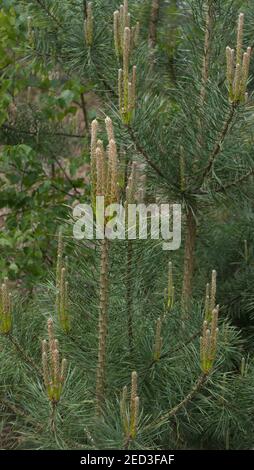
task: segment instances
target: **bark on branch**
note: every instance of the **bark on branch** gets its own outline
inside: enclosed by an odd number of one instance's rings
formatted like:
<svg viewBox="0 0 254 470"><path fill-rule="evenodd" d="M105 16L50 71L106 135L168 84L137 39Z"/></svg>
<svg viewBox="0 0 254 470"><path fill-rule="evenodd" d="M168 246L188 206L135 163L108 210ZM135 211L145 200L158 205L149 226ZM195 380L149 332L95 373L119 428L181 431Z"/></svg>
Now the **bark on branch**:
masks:
<svg viewBox="0 0 254 470"><path fill-rule="evenodd" d="M148 40L149 48L152 54L156 46L157 36L157 28L159 17L160 0L152 0L149 27L149 38Z"/></svg>
<svg viewBox="0 0 254 470"><path fill-rule="evenodd" d="M210 156L208 163L203 173L202 180L202 185L205 179L209 174L216 158L219 154L221 150L222 146L227 135L233 120L234 116L235 116L236 106L235 104L232 104L227 118L224 124L222 131L219 138L215 144Z"/></svg>
<svg viewBox="0 0 254 470"><path fill-rule="evenodd" d="M193 399L196 395L202 388L204 386L208 379L208 374L207 374L202 373L199 377L191 390L186 396L183 400L182 400L174 407L170 410L164 414L156 421L154 421L145 428L147 429L153 428L158 428L164 425L179 412L182 408L187 406Z"/></svg>

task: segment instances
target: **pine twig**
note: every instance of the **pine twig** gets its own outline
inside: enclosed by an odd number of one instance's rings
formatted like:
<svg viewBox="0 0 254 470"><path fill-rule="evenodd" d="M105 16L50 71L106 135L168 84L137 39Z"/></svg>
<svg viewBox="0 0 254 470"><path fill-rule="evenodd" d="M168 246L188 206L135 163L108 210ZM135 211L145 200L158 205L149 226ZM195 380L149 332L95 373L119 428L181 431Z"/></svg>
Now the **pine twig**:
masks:
<svg viewBox="0 0 254 470"><path fill-rule="evenodd" d="M161 355L160 360L169 357L169 355L175 354L175 353L179 352L182 348L187 346L189 344L193 342L196 338L200 336L201 332L199 329L198 331L194 333L194 334L190 336L188 340L184 341L184 343L178 346L172 350L170 351L168 351ZM153 363L155 362L154 360ZM151 366L153 365L152 363Z"/></svg>
<svg viewBox="0 0 254 470"><path fill-rule="evenodd" d="M39 5L46 13L56 24L59 28L63 29L63 26L58 20L51 12L46 6L43 2L42 0L36 0L36 1Z"/></svg>
<svg viewBox="0 0 254 470"><path fill-rule="evenodd" d="M130 436L128 435L125 439L123 444L123 448L124 450L128 450L129 448L129 447L131 440Z"/></svg>
<svg viewBox="0 0 254 470"><path fill-rule="evenodd" d="M9 401L8 399L0 397L0 404L2 404L5 408L10 410L13 414L22 418L27 422L34 426L38 432L41 432L43 428L43 426L35 420L29 415L27 415L25 411Z"/></svg>
<svg viewBox="0 0 254 470"><path fill-rule="evenodd" d="M223 186L215 190L216 193L224 192L232 187L236 186L245 181L249 178L249 177L254 175L254 168L252 169L244 175L243 175L238 179Z"/></svg>
<svg viewBox="0 0 254 470"><path fill-rule="evenodd" d="M164 419L168 419L174 416L178 413L180 409L187 405L205 384L207 380L207 374L202 374L200 376L192 389L185 398L167 413L166 413L160 418L160 422L164 421Z"/></svg>
<svg viewBox="0 0 254 470"><path fill-rule="evenodd" d="M200 337L201 331L202 330L199 330L190 336L188 340L184 341L185 342L181 344L171 350L166 351L166 352L161 355L159 361L166 359L176 353L180 351L189 344L193 342L197 337ZM152 360L150 364L141 372L145 374L153 367L154 363L155 365L158 361L156 360ZM145 377L143 377L143 380L145 380Z"/></svg>
<svg viewBox="0 0 254 470"><path fill-rule="evenodd" d="M165 178L165 176L163 173L152 160L151 160L146 151L142 146L137 140L135 133L132 127L131 126L127 126L127 129L132 141L133 142L135 146L137 151L141 154L148 164L160 177Z"/></svg>
<svg viewBox="0 0 254 470"><path fill-rule="evenodd" d="M194 385L192 389L186 396L183 400L182 400L175 406L169 411L161 416L158 421L155 421L147 426L145 429L147 429L153 427L159 427L165 424L180 411L180 410L191 402L195 396L205 384L207 382L208 378L208 374L203 373L199 377Z"/></svg>
<svg viewBox="0 0 254 470"><path fill-rule="evenodd" d="M55 434L56 430L56 417L57 407L57 403L53 401L51 404L50 424L50 428L52 433Z"/></svg>
<svg viewBox="0 0 254 470"><path fill-rule="evenodd" d="M14 346L16 350L19 354L22 359L39 374L40 377L41 375L41 371L39 368L32 359L28 356L24 350L11 333L10 335L9 333L8 338L13 346Z"/></svg>
<svg viewBox="0 0 254 470"><path fill-rule="evenodd" d="M203 173L201 187L203 183L203 182L210 172L211 169L216 158L219 154L221 150L223 144L227 135L235 115L236 108L236 104L234 102L231 106L230 111L226 120L223 127L222 131L218 140L215 144L210 156L208 163Z"/></svg>

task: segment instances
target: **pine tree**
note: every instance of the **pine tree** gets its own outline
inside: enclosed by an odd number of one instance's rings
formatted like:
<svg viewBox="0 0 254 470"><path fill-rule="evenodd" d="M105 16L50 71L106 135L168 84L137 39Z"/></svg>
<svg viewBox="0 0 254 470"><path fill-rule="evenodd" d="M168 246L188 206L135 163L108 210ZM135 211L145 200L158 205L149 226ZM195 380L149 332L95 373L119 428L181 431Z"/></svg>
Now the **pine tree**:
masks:
<svg viewBox="0 0 254 470"><path fill-rule="evenodd" d="M67 224L60 233L54 271L46 283L35 291L33 299L23 304L16 293L9 305L7 283L3 282L0 313L1 348L0 352L1 376L0 401L5 426L15 417L14 430L22 436L16 447L48 449L109 448L133 449L150 448L247 449L253 445L253 363L246 353L241 331L222 315L217 296L221 283L213 266L208 266L213 275L201 280L203 292L199 299L191 301L199 236L211 208L218 208L222 203L232 208L232 200L240 206L244 199L244 188L254 172L249 133L252 124L249 73L251 53L248 35L251 16L244 1L206 1L170 2L170 19L175 26L170 52L162 45L166 30L164 22L168 2L111 1L53 1L19 1L20 13L30 18L27 27L30 40L21 58L29 63L43 59L62 80L79 78L84 87L91 87L100 100L97 118L90 122L90 171L91 193L87 198L94 209L96 197L104 195L108 203L121 200L126 204L139 200L182 203L184 215L184 253L168 255L162 249L162 240L96 240L91 244L71 239L72 228ZM84 119L91 119L86 110L86 98L83 94ZM177 9L178 26L171 13ZM68 270L63 262L68 249ZM48 330L49 346L44 338Z"/></svg>

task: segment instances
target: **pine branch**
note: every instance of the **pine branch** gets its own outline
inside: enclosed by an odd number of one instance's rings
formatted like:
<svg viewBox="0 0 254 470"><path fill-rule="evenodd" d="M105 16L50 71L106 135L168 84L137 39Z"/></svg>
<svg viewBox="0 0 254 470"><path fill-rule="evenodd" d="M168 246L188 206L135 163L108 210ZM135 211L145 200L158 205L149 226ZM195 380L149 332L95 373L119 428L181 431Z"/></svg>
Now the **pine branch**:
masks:
<svg viewBox="0 0 254 470"><path fill-rule="evenodd" d="M72 342L75 347L79 349L82 353L86 354L91 350L88 347L86 348L81 345L77 340L77 338L73 335L69 333L68 334L68 339Z"/></svg>
<svg viewBox="0 0 254 470"><path fill-rule="evenodd" d="M43 430L43 426L35 421L31 416L27 415L24 410L23 410L16 405L12 403L8 400L4 398L0 397L0 404L1 404L6 408L10 410L13 414L22 418L29 423L34 426L35 426L37 432L41 432Z"/></svg>
<svg viewBox="0 0 254 470"><path fill-rule="evenodd" d="M162 171L158 168L156 164L152 161L146 151L142 146L137 140L135 133L132 127L131 126L127 126L127 129L131 138L131 139L135 146L137 151L141 154L150 167L161 177L165 179L166 178Z"/></svg>
<svg viewBox="0 0 254 470"><path fill-rule="evenodd" d="M56 430L56 419L57 407L57 403L53 401L51 404L50 424L50 428L52 433L55 434Z"/></svg>
<svg viewBox="0 0 254 470"><path fill-rule="evenodd" d="M184 343L178 346L170 351L168 351L161 355L160 360L166 358L171 355L176 353L180 351L184 348L189 344L193 342L194 340L200 336L201 332L201 330L199 330L192 335L190 337L188 340L184 341Z"/></svg>
<svg viewBox="0 0 254 470"><path fill-rule="evenodd" d="M35 0L39 5L46 13L56 24L59 28L63 29L63 26L58 20L51 12L43 2L42 0Z"/></svg>
<svg viewBox="0 0 254 470"><path fill-rule="evenodd" d="M5 124L4 124L0 127L9 131L14 132L18 134L21 134L33 136L37 136L39 134L36 132L21 130L12 126ZM82 139L86 136L85 135L77 134L71 134L63 132L59 132L51 133L44 131L43 130L43 134L49 136L53 136L51 137L57 136L71 138L78 138Z"/></svg>
<svg viewBox="0 0 254 470"><path fill-rule="evenodd" d="M211 154L209 158L208 163L203 173L201 186L206 178L209 174L216 158L220 153L222 148L222 145L224 142L229 130L236 112L237 106L234 102L231 106L230 111L226 120L223 127L222 131L218 140L215 144Z"/></svg>
<svg viewBox="0 0 254 470"><path fill-rule="evenodd" d="M24 411L18 408L18 407L7 400L1 397L0 398L0 403L5 407L18 416L25 418L27 417Z"/></svg>
<svg viewBox="0 0 254 470"><path fill-rule="evenodd" d="M217 189L215 189L215 193L226 192L226 190L227 190L235 186L237 186L241 183L247 181L250 176L254 175L254 168L247 173L248 174L243 175L238 179L223 186Z"/></svg>
<svg viewBox="0 0 254 470"><path fill-rule="evenodd" d="M200 390L204 386L208 379L208 374L201 374L197 380L191 391L189 392L185 398L169 411L161 416L158 421L155 421L144 428L147 430L155 427L157 428L164 425L182 409L182 408L187 406L193 399Z"/></svg>
<svg viewBox="0 0 254 470"><path fill-rule="evenodd" d="M166 351L165 353L161 354L159 361L163 360L163 359L167 359L169 357L177 353L183 349L186 348L187 345L193 342L196 338L200 337L201 331L202 330L198 330L197 332L190 336L190 338L171 350ZM155 360L150 361L152 362L141 372L145 374L153 367L153 365L157 363L158 361L158 360L153 359ZM143 379L144 381L145 377L143 377Z"/></svg>
<svg viewBox="0 0 254 470"><path fill-rule="evenodd" d="M41 376L41 371L34 361L28 356L22 347L18 342L15 337L11 334L9 334L8 337L12 345L13 345L20 356L25 362L28 365L34 369L39 376Z"/></svg>
<svg viewBox="0 0 254 470"><path fill-rule="evenodd" d="M165 413L160 419L158 423L163 424L164 420L168 420L170 418L174 416L194 398L195 396L204 385L206 382L208 378L207 374L201 374L194 386L187 396L178 404L172 409L167 413Z"/></svg>
<svg viewBox="0 0 254 470"><path fill-rule="evenodd" d="M194 211L192 207L189 207L187 211L186 222L186 235L185 239L183 271L182 296L181 295L182 309L183 314L187 310L192 294L192 287L195 265L195 255L197 232L197 224ZM202 132L202 122L201 115L204 111L204 107L206 95L207 84L209 77L209 70L212 41L213 19L213 0L206 0L204 3L204 7L206 12L205 19L205 31L204 50L201 79L201 87L199 99L200 101L200 113L198 119L198 132L196 141L197 148L202 148L204 144ZM198 161L198 157L193 159L193 169L196 173ZM211 171L209 167L208 172Z"/></svg>

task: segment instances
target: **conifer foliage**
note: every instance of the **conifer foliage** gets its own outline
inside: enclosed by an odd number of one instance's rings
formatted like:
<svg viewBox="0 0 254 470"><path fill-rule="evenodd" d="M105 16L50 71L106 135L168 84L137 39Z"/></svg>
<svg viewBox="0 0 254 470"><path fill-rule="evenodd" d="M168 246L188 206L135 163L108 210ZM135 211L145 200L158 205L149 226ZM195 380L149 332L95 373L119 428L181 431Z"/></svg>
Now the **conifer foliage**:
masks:
<svg viewBox="0 0 254 470"><path fill-rule="evenodd" d="M253 361L241 329L231 323L217 299L222 280L212 264L200 281L200 240L211 209L221 217L222 204L230 211L247 203L246 193L251 194L250 182L254 171L254 158L249 130L253 124L251 27L254 17L245 1L219 0L157 1L80 0L12 1L15 15L26 29L26 40L18 50L18 64L33 65L27 84L32 87L44 67L49 67L57 82L80 82L83 118L87 125L82 148L89 167L89 178L83 181L84 191L74 195L91 205L97 230L111 220L112 214L106 214L104 220L97 220L96 201L104 195L106 205L121 202L126 206L138 202L178 202L183 206L183 250L173 253L162 250L163 240L100 239L90 241L73 239L73 219L62 220L54 241L55 255L43 284L34 286L33 293L26 296L3 276L0 295L0 382L1 434L12 428L7 447L18 449L245 449L253 447L254 415L254 372ZM91 96L96 100L96 109L91 111L88 103ZM65 198L64 205L74 200Z"/></svg>

